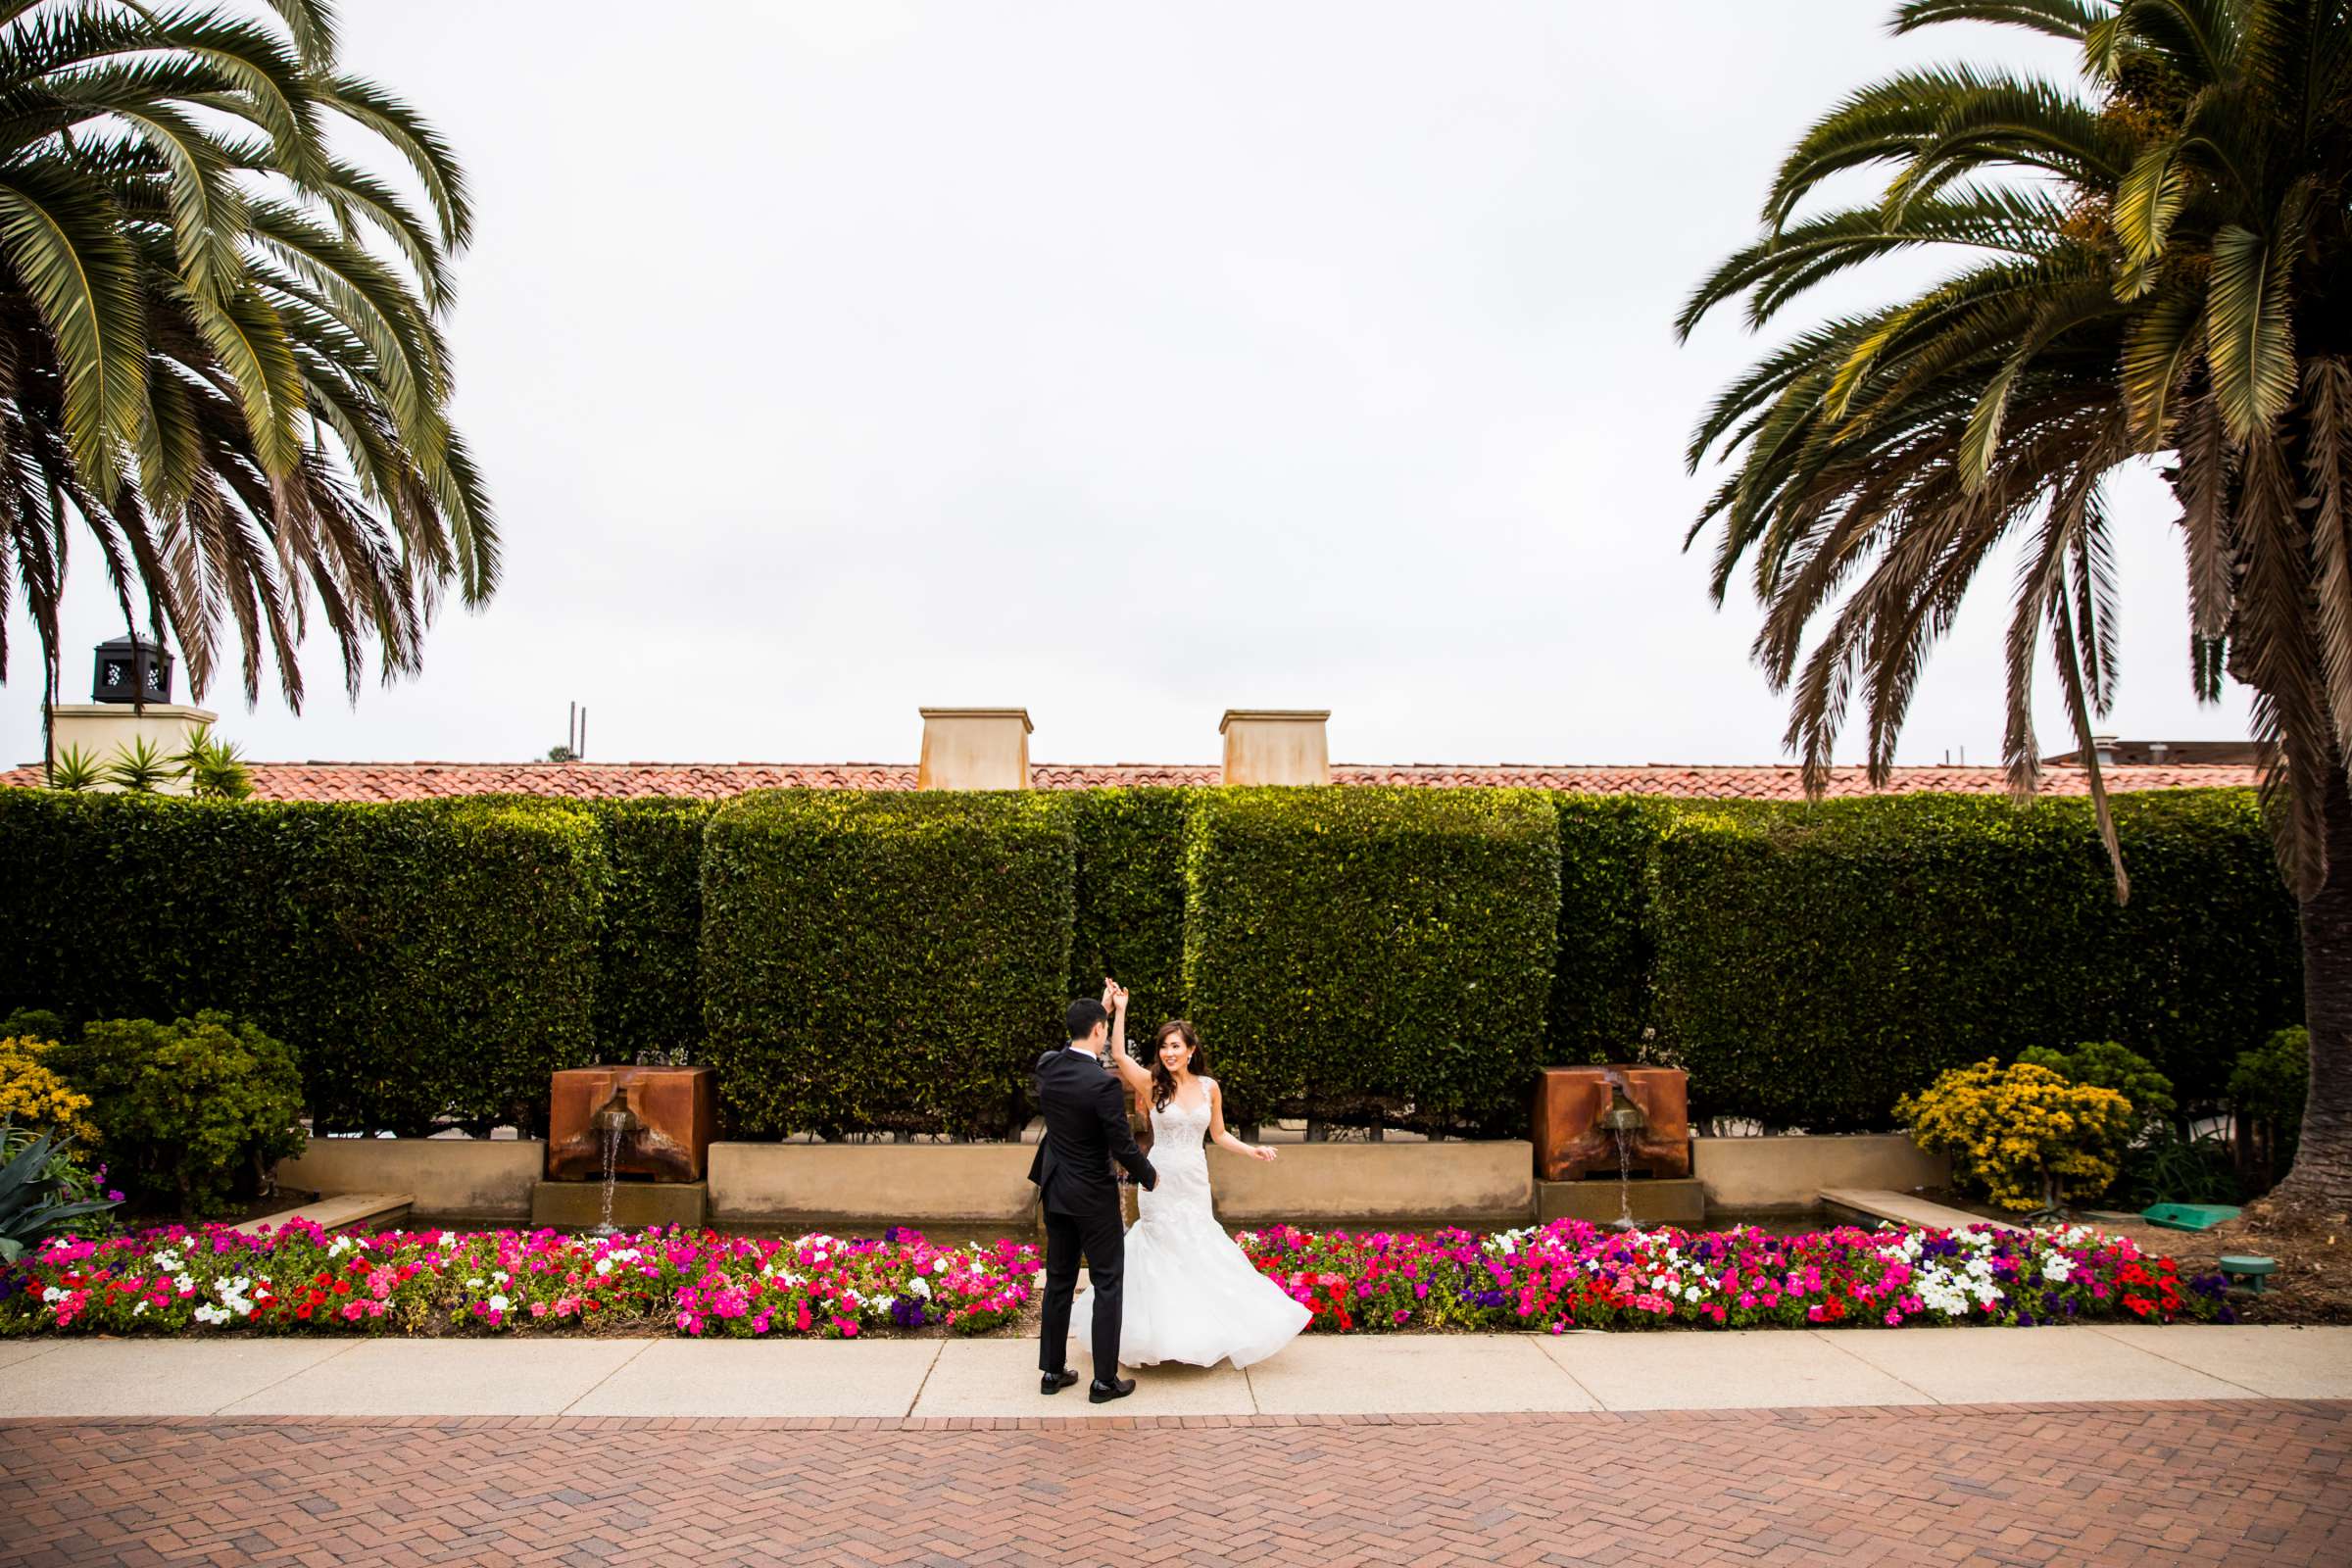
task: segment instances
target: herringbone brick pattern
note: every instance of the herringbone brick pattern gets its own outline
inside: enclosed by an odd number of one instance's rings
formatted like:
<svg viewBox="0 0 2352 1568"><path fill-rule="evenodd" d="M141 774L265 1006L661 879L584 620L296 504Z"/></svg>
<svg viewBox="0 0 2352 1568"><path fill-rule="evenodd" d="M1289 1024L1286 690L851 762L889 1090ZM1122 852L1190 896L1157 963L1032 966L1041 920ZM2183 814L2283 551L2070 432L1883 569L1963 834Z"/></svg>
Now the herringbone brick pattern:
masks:
<svg viewBox="0 0 2352 1568"><path fill-rule="evenodd" d="M2352 1563L2352 1401L1408 1418L1192 1418L1155 1421L662 1421L601 1419L25 1421L0 1423L0 1562L12 1564L546 1564L1060 1563L1567 1564L1858 1563L1862 1564Z"/></svg>

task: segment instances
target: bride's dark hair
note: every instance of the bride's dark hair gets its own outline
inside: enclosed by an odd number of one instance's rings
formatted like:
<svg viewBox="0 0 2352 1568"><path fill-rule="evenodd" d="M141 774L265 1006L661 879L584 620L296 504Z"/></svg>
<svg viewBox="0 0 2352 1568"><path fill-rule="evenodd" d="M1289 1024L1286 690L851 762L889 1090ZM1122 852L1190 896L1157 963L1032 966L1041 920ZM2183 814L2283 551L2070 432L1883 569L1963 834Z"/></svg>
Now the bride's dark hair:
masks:
<svg viewBox="0 0 2352 1568"><path fill-rule="evenodd" d="M1152 1080L1152 1101L1154 1109L1164 1108L1172 1099L1176 1088L1174 1080L1161 1058L1161 1050L1170 1038L1181 1038L1191 1051L1189 1069L1196 1076L1204 1075L1206 1068L1205 1054L1198 1035L1187 1019L1171 1019L1160 1025L1154 1033L1150 1061Z"/></svg>

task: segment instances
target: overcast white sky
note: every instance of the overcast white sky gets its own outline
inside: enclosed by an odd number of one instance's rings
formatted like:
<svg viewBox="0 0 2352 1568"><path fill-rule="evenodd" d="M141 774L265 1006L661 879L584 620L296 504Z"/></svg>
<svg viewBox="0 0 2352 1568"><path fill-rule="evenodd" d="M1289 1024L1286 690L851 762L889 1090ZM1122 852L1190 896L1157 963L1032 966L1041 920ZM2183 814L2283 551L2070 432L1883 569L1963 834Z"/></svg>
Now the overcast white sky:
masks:
<svg viewBox="0 0 2352 1568"><path fill-rule="evenodd" d="M305 714L216 690L222 730L256 759L523 760L562 740L567 702L589 706L591 760L912 760L922 705L1026 705L1039 760L1213 760L1226 707L1331 707L1334 758L1351 761L1762 761L1780 759L1784 711L1745 656L1758 612L1744 595L1715 610L1681 536L1711 480L1685 476L1682 445L1705 399L1760 348L1729 315L1678 348L1670 322L1689 286L1747 236L1769 170L1837 95L1911 61L1964 55L2067 66L2064 50L1990 28L1888 38L1889 0L1463 0L1463 4L819 0L344 0L347 65L408 96L451 135L471 176L481 219L452 321L462 423L489 474L506 547L506 582L485 614L444 613L420 679L345 704L330 645L313 646ZM2162 486L2147 476L2122 487L2125 675L2111 730L2155 739L2244 735L2244 694L2200 710L2187 692L2180 556ZM1916 702L1903 760L1997 760L2003 572L1962 620ZM85 700L90 647L122 630L84 549L66 629L66 700ZM0 712L0 755L38 756L38 661L21 615ZM2043 704L2043 751L2071 745L2057 706Z"/></svg>

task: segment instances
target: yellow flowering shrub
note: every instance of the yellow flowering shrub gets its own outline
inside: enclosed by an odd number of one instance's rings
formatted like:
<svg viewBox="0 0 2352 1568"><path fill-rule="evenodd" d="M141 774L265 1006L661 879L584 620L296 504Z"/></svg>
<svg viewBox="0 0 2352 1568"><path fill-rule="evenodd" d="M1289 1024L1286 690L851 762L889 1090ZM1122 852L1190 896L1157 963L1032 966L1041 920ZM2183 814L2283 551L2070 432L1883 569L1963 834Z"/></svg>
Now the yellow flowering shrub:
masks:
<svg viewBox="0 0 2352 1568"><path fill-rule="evenodd" d="M2115 1181L2121 1156L2135 1127L2132 1102L2115 1090L2075 1083L2047 1067L2022 1062L2007 1066L1990 1059L1943 1073L1928 1089L1900 1100L1896 1108L1923 1149L1950 1155L1956 1180L1984 1191L2000 1206L2020 1211L2058 1206L2063 1200L2093 1198Z"/></svg>
<svg viewBox="0 0 2352 1568"><path fill-rule="evenodd" d="M90 1097L76 1092L41 1059L56 1047L55 1043L26 1036L0 1039L0 1119L41 1131L63 1132L85 1146L97 1141L97 1130L80 1115L91 1103Z"/></svg>

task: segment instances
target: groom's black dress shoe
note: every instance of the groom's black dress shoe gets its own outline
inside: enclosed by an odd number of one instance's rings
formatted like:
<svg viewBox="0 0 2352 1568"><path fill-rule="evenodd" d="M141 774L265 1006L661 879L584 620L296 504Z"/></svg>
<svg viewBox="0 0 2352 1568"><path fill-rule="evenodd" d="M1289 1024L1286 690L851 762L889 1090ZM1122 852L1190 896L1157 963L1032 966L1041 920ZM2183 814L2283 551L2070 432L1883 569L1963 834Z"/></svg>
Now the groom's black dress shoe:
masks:
<svg viewBox="0 0 2352 1568"><path fill-rule="evenodd" d="M1077 1374L1074 1370L1064 1369L1057 1372L1044 1372L1041 1379L1041 1394L1049 1396L1055 1395L1062 1389L1072 1385L1077 1381Z"/></svg>
<svg viewBox="0 0 2352 1568"><path fill-rule="evenodd" d="M1090 1385L1090 1402L1102 1403L1127 1396L1135 1391L1136 1381L1131 1378L1120 1378L1108 1383L1096 1379Z"/></svg>

